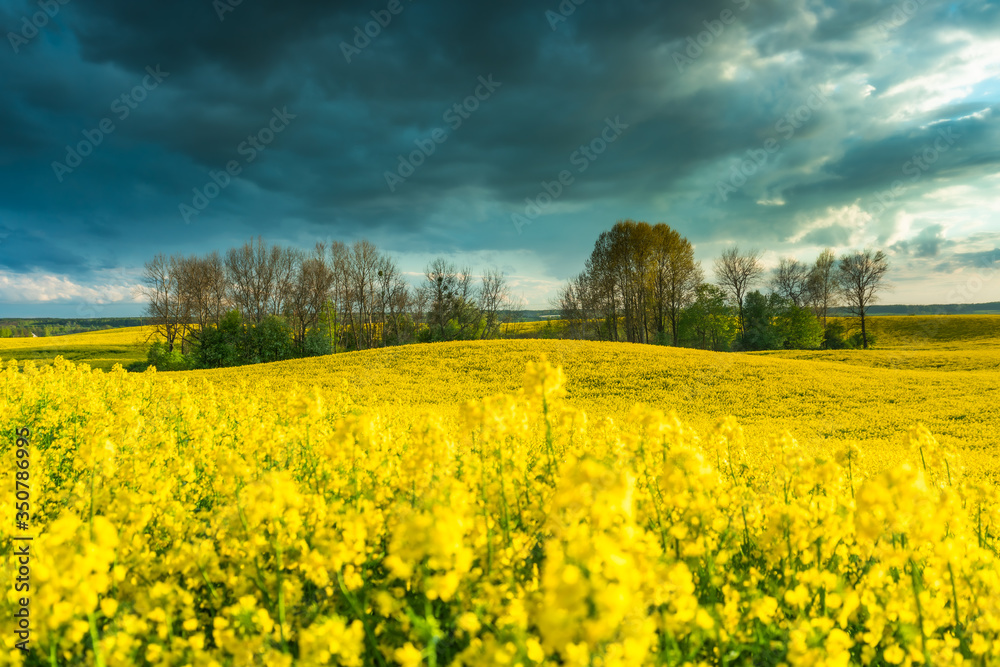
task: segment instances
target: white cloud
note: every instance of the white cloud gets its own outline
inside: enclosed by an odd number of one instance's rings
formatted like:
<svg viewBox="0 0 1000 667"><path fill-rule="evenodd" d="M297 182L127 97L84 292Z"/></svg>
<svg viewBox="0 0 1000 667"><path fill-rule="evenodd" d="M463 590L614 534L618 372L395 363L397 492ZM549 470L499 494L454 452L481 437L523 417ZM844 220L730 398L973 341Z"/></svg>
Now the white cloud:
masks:
<svg viewBox="0 0 1000 667"><path fill-rule="evenodd" d="M97 281L110 280L87 285L76 282L67 276L40 272L20 274L0 270L0 302L11 303L44 303L48 304L71 303L85 303L93 305L104 305L116 303L141 303L142 299L133 294L138 284L119 280L111 281L114 276L125 276L123 271L94 271Z"/></svg>
<svg viewBox="0 0 1000 667"><path fill-rule="evenodd" d="M909 78L889 88L882 97L886 99L900 98L895 111L885 119L888 123L893 124L909 120L965 99L984 81L1000 77L1000 40L984 40L962 31L949 31L938 36L943 43L962 44L961 48L956 46L949 56L943 59L935 70L922 75Z"/></svg>
<svg viewBox="0 0 1000 667"><path fill-rule="evenodd" d="M813 232L835 227L846 232L848 236L846 245L861 245L867 240L866 232L873 217L861 207L857 201L850 205L838 207L827 207L824 214L807 221L800 225L797 233L788 240L792 243L800 243Z"/></svg>

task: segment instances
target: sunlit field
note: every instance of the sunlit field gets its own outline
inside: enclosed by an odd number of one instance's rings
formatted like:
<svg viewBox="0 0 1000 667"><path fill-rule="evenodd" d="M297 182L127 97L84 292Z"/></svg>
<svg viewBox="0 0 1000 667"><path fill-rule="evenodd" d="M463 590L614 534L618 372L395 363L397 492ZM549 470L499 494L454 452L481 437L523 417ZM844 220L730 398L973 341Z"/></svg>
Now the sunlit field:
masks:
<svg viewBox="0 0 1000 667"><path fill-rule="evenodd" d="M146 358L146 350L155 337L154 327L127 327L99 331L58 336L19 338L0 338L0 358L7 359L14 358L20 361L30 360L40 363L51 363L59 355L70 361L86 363L92 368L110 371L115 364L126 365Z"/></svg>
<svg viewBox="0 0 1000 667"><path fill-rule="evenodd" d="M964 315L960 316L890 316L871 318L871 329L877 338L876 348L867 351L859 350L796 350L754 353L761 355L790 359L831 361L841 363L891 369L971 371L979 370L1000 371L1000 315Z"/></svg>
<svg viewBox="0 0 1000 667"><path fill-rule="evenodd" d="M876 318L876 350L732 354L618 343L524 340L416 345L212 371L107 373L68 363L5 363L0 421L13 462L15 428L28 427L26 465L4 467L0 484L14 490L19 470L29 489L32 654L16 651L17 568L2 569L2 663L109 665L480 665L487 664L618 665L897 665L1000 664L1000 504L996 484L1000 443L998 316ZM16 563L13 520L0 525L5 563ZM13 519L15 497L0 496L0 512Z"/></svg>

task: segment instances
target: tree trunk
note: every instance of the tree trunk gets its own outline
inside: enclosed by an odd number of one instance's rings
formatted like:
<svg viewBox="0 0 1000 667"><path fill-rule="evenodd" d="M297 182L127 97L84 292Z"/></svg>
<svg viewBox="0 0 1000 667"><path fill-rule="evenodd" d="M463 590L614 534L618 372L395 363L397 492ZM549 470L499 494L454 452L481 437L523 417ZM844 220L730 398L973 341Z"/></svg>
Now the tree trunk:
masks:
<svg viewBox="0 0 1000 667"><path fill-rule="evenodd" d="M863 344L863 349L868 350L868 342L867 340L865 314L864 309L861 309L860 313Z"/></svg>

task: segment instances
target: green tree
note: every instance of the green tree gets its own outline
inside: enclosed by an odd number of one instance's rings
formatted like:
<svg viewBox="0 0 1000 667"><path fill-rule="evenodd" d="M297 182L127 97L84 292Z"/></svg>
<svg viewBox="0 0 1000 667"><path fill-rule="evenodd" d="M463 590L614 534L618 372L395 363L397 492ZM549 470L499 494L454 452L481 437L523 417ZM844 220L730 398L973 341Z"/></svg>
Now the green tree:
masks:
<svg viewBox="0 0 1000 667"><path fill-rule="evenodd" d="M308 330L305 335L302 348L304 356L322 356L332 354L332 348L331 339L327 331L324 331L322 327L317 326Z"/></svg>
<svg viewBox="0 0 1000 667"><path fill-rule="evenodd" d="M652 227L651 272L650 280L652 293L650 299L657 342L665 343L668 323L672 345L677 346L680 339L679 320L682 309L695 299L698 286L702 284L703 275L699 263L694 260L693 245L677 231L660 222Z"/></svg>
<svg viewBox="0 0 1000 667"><path fill-rule="evenodd" d="M827 248L819 256L810 271L807 280L807 288L808 299L811 303L815 312L822 320L822 324L825 329L828 323L827 318L829 309L836 305L838 296L837 287L836 259L832 250Z"/></svg>
<svg viewBox="0 0 1000 667"><path fill-rule="evenodd" d="M681 341L686 345L719 351L729 349L737 332L736 318L732 308L727 304L725 293L714 284L701 284L696 288L693 302L682 310L678 322Z"/></svg>
<svg viewBox="0 0 1000 667"><path fill-rule="evenodd" d="M819 349L824 342L824 330L820 321L809 308L791 303L787 303L785 307L777 316L777 325L783 339L783 347L787 349Z"/></svg>
<svg viewBox="0 0 1000 667"><path fill-rule="evenodd" d="M824 331L823 345L824 349L833 349L837 350L849 347L846 328L840 320L829 320L826 324Z"/></svg>
<svg viewBox="0 0 1000 667"><path fill-rule="evenodd" d="M761 253L754 249L743 251L737 245L723 251L720 257L716 258L714 266L717 284L724 290L737 310L740 333L741 337L745 337L747 333L745 302L749 289L760 280L763 273L763 267L760 261Z"/></svg>
<svg viewBox="0 0 1000 667"><path fill-rule="evenodd" d="M744 334L741 344L741 348L747 350L772 350L784 347L784 333L777 320L780 314L785 311L788 306L788 302L778 294L773 293L766 295L755 289L746 295L744 305Z"/></svg>
<svg viewBox="0 0 1000 667"><path fill-rule="evenodd" d="M258 324L245 329L240 352L244 363L267 363L294 358L293 335L292 329L284 318L274 315L267 315Z"/></svg>
<svg viewBox="0 0 1000 667"><path fill-rule="evenodd" d="M219 368L239 365L244 362L239 350L243 347L244 327L241 316L237 310L230 310L222 319L218 325L209 325L202 334L194 352L195 364L200 368Z"/></svg>

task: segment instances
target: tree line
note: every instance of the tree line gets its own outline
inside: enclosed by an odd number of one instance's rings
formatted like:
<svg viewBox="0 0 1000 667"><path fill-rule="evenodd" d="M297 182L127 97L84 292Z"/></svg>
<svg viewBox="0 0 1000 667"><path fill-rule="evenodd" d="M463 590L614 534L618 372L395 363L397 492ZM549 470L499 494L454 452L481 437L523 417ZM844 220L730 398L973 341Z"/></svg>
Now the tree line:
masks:
<svg viewBox="0 0 1000 667"><path fill-rule="evenodd" d="M146 314L162 342L152 345L147 362L160 368L219 367L419 342L495 338L520 306L512 296L506 274L494 267L479 275L439 257L428 265L417 287L411 287L393 258L368 241L319 243L310 251L269 244L259 237L227 251L188 256L159 254L145 264L140 292L147 302Z"/></svg>
<svg viewBox="0 0 1000 667"><path fill-rule="evenodd" d="M567 332L571 337L614 341L682 345L717 350L752 350L785 348L860 347L867 349L873 340L866 324L870 308L887 287L888 259L883 251L867 249L847 253L838 258L827 248L810 264L791 258L782 258L768 276L758 250L744 250L737 246L728 247L713 263L712 282L708 282L690 241L667 225L625 220L600 234L582 272L561 288L556 304L567 323ZM831 308L844 306L856 317L861 329L851 334L841 323L827 320Z"/></svg>
<svg viewBox="0 0 1000 667"><path fill-rule="evenodd" d="M87 332L113 328L139 326L143 323L137 316L132 318L88 318L79 320L62 318L20 318L0 321L0 338L21 337L45 337Z"/></svg>

